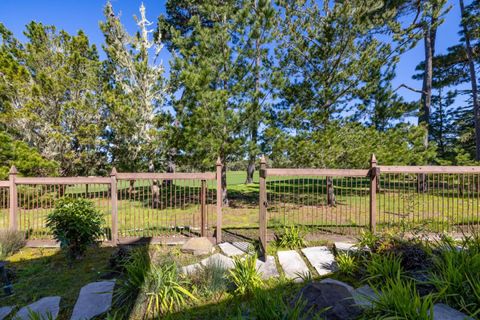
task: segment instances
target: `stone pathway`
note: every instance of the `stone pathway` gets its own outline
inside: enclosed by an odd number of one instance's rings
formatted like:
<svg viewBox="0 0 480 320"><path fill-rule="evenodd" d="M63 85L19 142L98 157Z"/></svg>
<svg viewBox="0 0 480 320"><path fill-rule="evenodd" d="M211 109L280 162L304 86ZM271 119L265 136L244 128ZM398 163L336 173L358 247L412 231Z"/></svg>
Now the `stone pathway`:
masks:
<svg viewBox="0 0 480 320"><path fill-rule="evenodd" d="M2 320L8 316L11 312L13 309L14 308L10 306L6 306L4 307L0 307L0 320Z"/></svg>
<svg viewBox="0 0 480 320"><path fill-rule="evenodd" d="M218 245L222 252L229 257L245 255L246 253L247 252L240 249L236 246L230 243L226 242L223 243L221 243Z"/></svg>
<svg viewBox="0 0 480 320"><path fill-rule="evenodd" d="M27 320L31 319L30 315L32 312L37 314L42 320L46 320L51 318L56 319L58 315L60 307L60 302L61 298L58 296L51 297L46 297L39 300L31 304L20 309L14 317L13 319L17 320Z"/></svg>
<svg viewBox="0 0 480 320"><path fill-rule="evenodd" d="M277 269L275 258L274 256L267 256L265 262L261 261L257 259L257 261L256 265L258 272L262 274L261 275L263 279L268 279L274 277L279 277L279 273Z"/></svg>
<svg viewBox="0 0 480 320"><path fill-rule="evenodd" d="M110 309L112 301L113 290L115 285L115 281L102 281L100 282L93 282L81 288L80 293L72 313L71 320L87 320L102 314Z"/></svg>
<svg viewBox="0 0 480 320"><path fill-rule="evenodd" d="M310 272L306 264L298 252L294 250L288 251L280 251L277 253L280 264L285 274L286 278L294 280L296 282L301 282L303 281L302 277L310 275Z"/></svg>
<svg viewBox="0 0 480 320"><path fill-rule="evenodd" d="M305 248L301 250L306 257L310 263L315 269L320 276L326 275L332 273L336 268L335 258L328 248L324 246L314 247Z"/></svg>
<svg viewBox="0 0 480 320"><path fill-rule="evenodd" d="M469 317L463 313L452 308L447 305L439 303L438 303L434 305L433 312L433 319L436 320L474 320L473 318Z"/></svg>
<svg viewBox="0 0 480 320"><path fill-rule="evenodd" d="M233 259L229 258L222 254L218 253L215 254L201 261L201 264L204 266L216 265L217 266L222 267L225 269L230 269L234 267L234 264Z"/></svg>

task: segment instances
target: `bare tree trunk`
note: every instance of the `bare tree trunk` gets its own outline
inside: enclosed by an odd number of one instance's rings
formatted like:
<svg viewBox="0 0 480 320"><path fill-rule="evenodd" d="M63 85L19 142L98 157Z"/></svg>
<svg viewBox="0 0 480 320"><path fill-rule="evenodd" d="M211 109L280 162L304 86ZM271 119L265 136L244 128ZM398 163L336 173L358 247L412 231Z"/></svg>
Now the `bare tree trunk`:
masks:
<svg viewBox="0 0 480 320"><path fill-rule="evenodd" d="M465 44L469 66L471 82L473 102L473 106L475 129L475 136L476 150L475 159L480 162L480 108L478 98L478 91L474 60L473 57L473 53L470 41L470 36L467 24L464 22L465 14L465 8L463 0L459 0L460 4L461 13L463 30L465 39Z"/></svg>
<svg viewBox="0 0 480 320"><path fill-rule="evenodd" d="M326 178L327 190L327 205L330 206L335 206L336 204L335 194L333 181L332 177L328 177Z"/></svg>
<svg viewBox="0 0 480 320"><path fill-rule="evenodd" d="M247 168L247 173L246 184L250 184L253 183L253 179L255 168L255 163L257 155L256 152L256 148L258 140L258 122L259 120L257 116L260 106L259 100L260 98L260 66L261 60L260 43L258 37L255 41L255 93L254 100L251 111L254 116L251 120L250 131L252 148L250 148L249 161ZM258 3L255 0L254 5L256 11L257 9Z"/></svg>

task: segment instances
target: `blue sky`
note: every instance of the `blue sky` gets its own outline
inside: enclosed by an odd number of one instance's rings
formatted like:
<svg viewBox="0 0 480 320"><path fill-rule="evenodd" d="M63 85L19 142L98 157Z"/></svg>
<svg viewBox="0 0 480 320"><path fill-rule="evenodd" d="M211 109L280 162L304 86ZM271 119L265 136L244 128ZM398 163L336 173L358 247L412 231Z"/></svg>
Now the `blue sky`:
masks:
<svg viewBox="0 0 480 320"><path fill-rule="evenodd" d="M75 33L81 29L89 36L90 40L100 48L103 41L103 37L99 28L99 23L103 18L103 12L104 0L0 0L0 21L6 25L19 39L24 40L22 33L26 24L33 20L47 24L52 24L71 33ZM460 18L458 0L449 0L449 4L453 6L451 11L447 14L445 23L438 29L437 44L437 53L445 52L447 47L457 43ZM397 76L394 82L394 88L403 83L417 88L421 88L421 82L410 79L415 72L415 67L423 58L423 45L421 41L417 47L403 55L397 69ZM141 0L111 0L116 12L120 11L122 15L122 21L130 31L135 30L134 14L138 14L138 10ZM165 1L155 0L143 0L147 10L147 18L154 23L159 15L165 12ZM404 89L398 92L408 100L417 100L419 94ZM162 58L167 62L170 55L165 51Z"/></svg>

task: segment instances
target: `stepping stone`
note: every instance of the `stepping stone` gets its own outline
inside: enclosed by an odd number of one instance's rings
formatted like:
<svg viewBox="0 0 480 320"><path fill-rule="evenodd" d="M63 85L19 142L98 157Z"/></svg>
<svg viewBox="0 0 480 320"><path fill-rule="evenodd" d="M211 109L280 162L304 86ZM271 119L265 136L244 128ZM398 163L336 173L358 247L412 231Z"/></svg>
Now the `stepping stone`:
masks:
<svg viewBox="0 0 480 320"><path fill-rule="evenodd" d="M263 279L268 279L274 277L279 277L279 272L278 272L274 256L267 256L265 262L262 261L257 259L256 265L257 271L262 274L261 275Z"/></svg>
<svg viewBox="0 0 480 320"><path fill-rule="evenodd" d="M444 304L438 303L434 305L433 310L433 319L436 320L473 320L473 318L469 317L463 313Z"/></svg>
<svg viewBox="0 0 480 320"><path fill-rule="evenodd" d="M356 305L366 308L368 308L372 307L373 303L373 301L377 301L378 297L377 293L369 286L368 285L364 285L364 286L358 288L353 291L353 295L355 302Z"/></svg>
<svg viewBox="0 0 480 320"><path fill-rule="evenodd" d="M200 238L192 238L187 241L182 247L181 251L185 253L191 253L194 255L205 255L210 254L214 251L214 247L211 241L207 238L203 237L198 237Z"/></svg>
<svg viewBox="0 0 480 320"><path fill-rule="evenodd" d="M334 245L336 250L339 251L357 251L358 249L356 246L356 244L343 242L335 242Z"/></svg>
<svg viewBox="0 0 480 320"><path fill-rule="evenodd" d="M292 279L296 282L302 282L303 280L301 276L306 275L304 276L310 275L310 271L305 263L299 253L294 250L288 251L278 251L278 257L280 264L284 271L285 275L288 279Z"/></svg>
<svg viewBox="0 0 480 320"><path fill-rule="evenodd" d="M318 273L321 276L329 274L335 270L335 261L334 256L327 247L323 246L318 247L313 247L305 248L301 250L308 260L312 265Z"/></svg>
<svg viewBox="0 0 480 320"><path fill-rule="evenodd" d="M8 316L11 312L13 308L14 307L8 306L4 306L6 307L0 307L0 320L2 320Z"/></svg>
<svg viewBox="0 0 480 320"><path fill-rule="evenodd" d="M59 306L61 297L57 296L50 297L46 297L39 300L31 304L20 309L16 315L15 315L14 319L26 320L30 320L30 313L33 312L37 314L42 320L46 320L51 318L56 319L58 315L60 307Z"/></svg>
<svg viewBox="0 0 480 320"><path fill-rule="evenodd" d="M214 265L216 265L225 269L230 269L234 267L234 263L232 259L223 255L224 254L217 253L201 261L201 264L205 266Z"/></svg>
<svg viewBox="0 0 480 320"><path fill-rule="evenodd" d="M193 264L181 267L181 273L189 275L197 273L202 267L200 263L197 263Z"/></svg>
<svg viewBox="0 0 480 320"><path fill-rule="evenodd" d="M221 243L218 245L224 254L228 256L228 257L244 255L246 253L230 243L226 242L225 243Z"/></svg>
<svg viewBox="0 0 480 320"><path fill-rule="evenodd" d="M108 311L111 307L113 291L115 285L115 281L102 281L100 282L96 282L90 283L81 288L79 296L73 310L71 320L89 320Z"/></svg>
<svg viewBox="0 0 480 320"><path fill-rule="evenodd" d="M251 251L253 251L253 246L248 242L232 242L233 245L244 252L247 253Z"/></svg>

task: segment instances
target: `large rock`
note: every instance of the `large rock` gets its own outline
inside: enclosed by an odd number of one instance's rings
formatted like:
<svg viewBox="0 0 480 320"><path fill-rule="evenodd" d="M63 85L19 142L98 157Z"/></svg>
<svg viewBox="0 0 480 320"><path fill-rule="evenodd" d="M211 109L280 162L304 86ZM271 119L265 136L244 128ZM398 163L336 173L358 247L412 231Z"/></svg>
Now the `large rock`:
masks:
<svg viewBox="0 0 480 320"><path fill-rule="evenodd" d="M434 316L433 317L434 320L473 320L473 318L469 317L463 313L450 307L449 306L444 304L439 303L434 305L433 312Z"/></svg>
<svg viewBox="0 0 480 320"><path fill-rule="evenodd" d="M89 320L108 311L111 307L113 291L115 285L115 281L102 281L100 282L95 282L88 284L81 288L79 296L73 310L71 320Z"/></svg>
<svg viewBox="0 0 480 320"><path fill-rule="evenodd" d="M229 257L236 256L240 256L245 254L246 253L235 246L227 242L223 243L221 243L218 245L222 252Z"/></svg>
<svg viewBox="0 0 480 320"><path fill-rule="evenodd" d="M310 272L307 266L299 254L299 253L294 250L288 251L279 251L278 256L279 262L285 274L286 278L294 280L296 282L301 282L303 276L309 276Z"/></svg>
<svg viewBox="0 0 480 320"><path fill-rule="evenodd" d="M210 266L214 265L225 269L230 269L234 267L234 263L232 259L223 255L224 254L217 253L201 261L201 264L205 266Z"/></svg>
<svg viewBox="0 0 480 320"><path fill-rule="evenodd" d="M14 307L8 306L4 306L6 307L0 307L0 320L2 320L8 316L11 312L13 308Z"/></svg>
<svg viewBox="0 0 480 320"><path fill-rule="evenodd" d="M372 307L373 303L374 302L378 300L378 296L376 292L369 286L368 285L364 285L364 286L358 288L353 291L353 295L356 305L366 308L368 308Z"/></svg>
<svg viewBox="0 0 480 320"><path fill-rule="evenodd" d="M182 247L181 251L185 253L191 253L195 255L205 255L210 254L214 251L214 247L211 241L208 239L204 237L200 237L198 238L192 238L187 241Z"/></svg>
<svg viewBox="0 0 480 320"><path fill-rule="evenodd" d="M31 304L20 309L16 315L15 315L14 319L26 320L30 320L30 313L32 312L39 316L43 320L56 319L58 315L60 307L59 306L61 297L57 296L50 297L46 297L39 300Z"/></svg>
<svg viewBox="0 0 480 320"><path fill-rule="evenodd" d="M336 268L336 264L334 256L327 247L323 246L318 247L311 247L302 249L303 253L311 264L313 266L320 276L326 275L332 273Z"/></svg>
<svg viewBox="0 0 480 320"><path fill-rule="evenodd" d="M333 279L325 279L319 282L314 282L310 283L303 288L298 295L296 299L304 299L306 302L305 310L311 310L310 318L313 318L320 313L320 318L325 318L331 320L347 320L357 318L362 312L361 308L355 304L353 297L353 288L347 284Z"/></svg>
<svg viewBox="0 0 480 320"><path fill-rule="evenodd" d="M358 249L354 243L339 242L335 242L334 245L335 249L337 252L341 251L345 251L349 252L353 251L357 251Z"/></svg>
<svg viewBox="0 0 480 320"><path fill-rule="evenodd" d="M194 274L201 270L202 268L203 267L199 264L201 263L196 263L194 264L193 264L181 267L180 272L181 270L181 273L189 275Z"/></svg>

